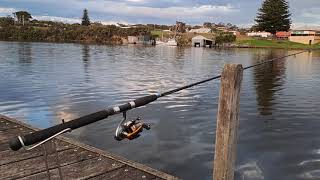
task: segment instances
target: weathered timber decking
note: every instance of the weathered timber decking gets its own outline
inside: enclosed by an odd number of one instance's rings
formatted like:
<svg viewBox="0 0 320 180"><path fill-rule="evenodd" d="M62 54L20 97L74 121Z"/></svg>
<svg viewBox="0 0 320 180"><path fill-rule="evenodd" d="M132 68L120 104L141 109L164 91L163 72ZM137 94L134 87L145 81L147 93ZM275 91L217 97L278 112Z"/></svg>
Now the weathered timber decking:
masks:
<svg viewBox="0 0 320 180"><path fill-rule="evenodd" d="M135 162L130 161L124 158L75 141L61 136L43 146L38 147L30 151L23 150L15 151L10 151L7 140L18 135L23 135L31 132L37 130L37 129L11 118L0 115L0 179L19 179L23 180L32 179L49 179L46 167L48 167L51 179L60 179L59 167L62 175L63 179L109 179L118 180L140 179L142 180L179 179L175 177ZM47 155L47 162L45 159L45 151Z"/></svg>

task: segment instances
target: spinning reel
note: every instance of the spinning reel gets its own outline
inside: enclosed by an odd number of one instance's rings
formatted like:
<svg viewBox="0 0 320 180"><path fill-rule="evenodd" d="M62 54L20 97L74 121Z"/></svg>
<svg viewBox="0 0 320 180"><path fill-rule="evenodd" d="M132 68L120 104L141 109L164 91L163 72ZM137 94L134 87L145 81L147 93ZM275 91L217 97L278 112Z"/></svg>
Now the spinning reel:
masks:
<svg viewBox="0 0 320 180"><path fill-rule="evenodd" d="M150 130L151 128L150 124L147 124L142 122L140 117L136 118L136 119L125 122L126 120L126 112L123 112L123 119L118 126L116 130L115 136L114 138L119 141L126 139L132 140L138 138L143 130L143 129Z"/></svg>

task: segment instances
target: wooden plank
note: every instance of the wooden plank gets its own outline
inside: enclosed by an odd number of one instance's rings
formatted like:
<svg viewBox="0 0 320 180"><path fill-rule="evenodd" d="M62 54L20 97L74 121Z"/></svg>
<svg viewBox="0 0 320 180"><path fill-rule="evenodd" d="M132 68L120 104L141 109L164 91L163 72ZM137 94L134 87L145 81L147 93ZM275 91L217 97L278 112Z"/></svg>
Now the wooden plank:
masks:
<svg viewBox="0 0 320 180"><path fill-rule="evenodd" d="M6 120L7 119L1 118L0 119L0 131L4 131L10 129L17 128L19 128L23 127L19 125L18 124L14 123L11 122Z"/></svg>
<svg viewBox="0 0 320 180"><path fill-rule="evenodd" d="M36 148L29 151L27 151L23 149L19 151L13 151L8 148L8 149L4 151L0 151L0 158L1 156L0 162L0 166L3 165L7 164L24 160L36 157L43 156L43 148L40 146ZM59 140L56 140L56 148L58 152L64 151L70 149L76 148L76 146L67 143ZM54 148L54 144L52 144L54 142L49 143L45 143L48 154L51 154L55 152Z"/></svg>
<svg viewBox="0 0 320 180"><path fill-rule="evenodd" d="M49 177L46 171L44 172L37 173L29 176L26 176L21 178L17 178L17 180L49 180ZM61 180L59 176L59 173L58 169L51 169L49 172L50 176L50 179L53 180Z"/></svg>
<svg viewBox="0 0 320 180"><path fill-rule="evenodd" d="M220 89L219 104L217 118L216 138L215 145L214 168L213 174L214 180L234 180L234 174L236 155L237 135L239 120L239 106L240 92L243 73L242 65L228 64L224 66L222 74Z"/></svg>
<svg viewBox="0 0 320 180"><path fill-rule="evenodd" d="M44 156L39 156L41 157L37 157L24 160L4 165L5 166L0 166L1 167L0 172L2 178L17 178L27 176L44 171L45 171L46 167L45 165ZM97 157L97 154L87 151L81 148L77 148L73 149L70 149L65 151L59 152L59 157L60 165L63 166L74 163ZM58 167L56 162L57 162L55 158L55 154L50 154L48 157L48 164L50 169Z"/></svg>
<svg viewBox="0 0 320 180"><path fill-rule="evenodd" d="M62 175L63 175L63 179L74 180L88 179L89 178L96 177L102 174L105 174L114 170L119 169L125 165L109 159L102 159L101 157L97 157L95 158L86 160L75 163L65 166L61 167ZM47 173L45 172L40 172L42 173L32 174L34 175L24 177L19 179L19 180L40 179L46 179L47 177ZM54 179L59 179L59 175L57 167L56 169L50 170L50 175L51 179L56 180Z"/></svg>
<svg viewBox="0 0 320 180"><path fill-rule="evenodd" d="M145 178L162 179L174 180L178 178L151 168L139 163L133 162L122 157L73 140L59 135L59 137L55 138L59 143L63 142L61 147L58 146L60 164L64 173L65 179L85 179L103 176L103 174L111 173L126 165L126 166L135 170L130 171L134 177L140 173L146 174ZM15 137L19 135L25 134L38 129L30 126L24 123L8 117L0 115L0 119L5 122L9 122L8 127L4 128L0 133L0 153L0 157L6 157L0 160L0 175L0 179L14 179L18 178L29 179L46 179L47 175L45 165L44 157L39 153L43 150L39 147L34 150L26 152L25 150L20 150L16 152L9 150L8 139ZM58 171L56 162L54 158L56 154L50 154L48 158L51 179L59 179ZM71 150L64 146L69 146L70 144ZM117 174L121 177L126 177L121 174ZM98 159L98 161L93 161L93 159ZM89 163L90 167L85 166ZM77 151L72 152L75 148ZM117 175L111 176L116 178ZM106 169L101 167L109 167ZM95 168L89 168L91 167L97 167Z"/></svg>
<svg viewBox="0 0 320 180"><path fill-rule="evenodd" d="M16 120L16 119L5 116L0 114L0 123L2 119L3 120L7 122L12 123L25 128L32 130L39 130L39 128L32 127L32 126L25 123L21 121Z"/></svg>
<svg viewBox="0 0 320 180"><path fill-rule="evenodd" d="M4 143L0 143L0 151L6 151L10 149L9 146L8 142L2 142Z"/></svg>
<svg viewBox="0 0 320 180"><path fill-rule="evenodd" d="M65 179L85 179L99 175L113 170L121 167L124 166L123 164L109 159L98 157L96 158L74 164L70 166L66 167L64 167L62 171Z"/></svg>
<svg viewBox="0 0 320 180"><path fill-rule="evenodd" d="M156 177L152 175L137 169L131 167L126 165L119 169L106 173L103 174L89 179L92 180L106 180L104 179L113 180L148 180L155 179Z"/></svg>
<svg viewBox="0 0 320 180"><path fill-rule="evenodd" d="M19 128L12 128L8 130L0 131L0 143L5 143L10 139L20 135L24 135L29 133L33 131L27 128L21 127Z"/></svg>
<svg viewBox="0 0 320 180"><path fill-rule="evenodd" d="M162 179L173 180L177 180L180 178L171 175L164 172L159 171L145 165L135 162L129 160L121 156L105 151L99 149L73 140L62 136L58 138L66 141L80 147L84 148L88 150L96 153L101 155L102 156L119 162L140 170L153 175Z"/></svg>

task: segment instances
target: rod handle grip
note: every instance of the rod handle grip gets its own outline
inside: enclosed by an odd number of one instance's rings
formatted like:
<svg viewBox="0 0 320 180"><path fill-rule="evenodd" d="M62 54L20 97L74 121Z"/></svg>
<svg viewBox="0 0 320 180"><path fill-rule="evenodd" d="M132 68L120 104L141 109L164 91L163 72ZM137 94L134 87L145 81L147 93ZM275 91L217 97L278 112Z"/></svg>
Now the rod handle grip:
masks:
<svg viewBox="0 0 320 180"><path fill-rule="evenodd" d="M13 149L11 150L16 151L20 149L21 147L22 149L22 145L18 137L15 137L9 140L9 145L10 149Z"/></svg>
<svg viewBox="0 0 320 180"><path fill-rule="evenodd" d="M82 127L95 122L106 118L110 115L114 114L113 110L112 109L108 109L100 111L78 118L61 124L60 124L44 129L27 134L19 137L16 137L12 138L9 142L9 148L15 151L19 150L21 147L35 144L45 140L66 129L70 128L72 130ZM21 142L22 140L23 144Z"/></svg>

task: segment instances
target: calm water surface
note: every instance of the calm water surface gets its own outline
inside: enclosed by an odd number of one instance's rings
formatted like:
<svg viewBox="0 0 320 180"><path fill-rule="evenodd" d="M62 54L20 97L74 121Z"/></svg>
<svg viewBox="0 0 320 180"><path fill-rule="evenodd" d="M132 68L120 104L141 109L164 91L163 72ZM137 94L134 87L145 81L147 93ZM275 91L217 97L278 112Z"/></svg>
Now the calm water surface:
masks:
<svg viewBox="0 0 320 180"><path fill-rule="evenodd" d="M0 42L0 113L20 119L32 125L43 128L60 123L62 119L68 120L154 92L167 90L219 74L225 63L240 63L246 66L263 60L285 55L297 51L250 49L240 49L220 50L196 48L119 46L105 46L70 44ZM253 69L245 71L241 98L240 123L236 179L254 180L273 179L289 180L296 179L320 179L320 51L298 55ZM83 142L178 176L184 179L211 179L215 136L215 126L219 87L219 79L161 99L153 104L129 112L128 117L133 118L140 116L153 125L151 130L143 133L142 137L134 141L126 141L118 142L113 139L113 134L121 116L115 116L72 132L71 136Z"/></svg>

